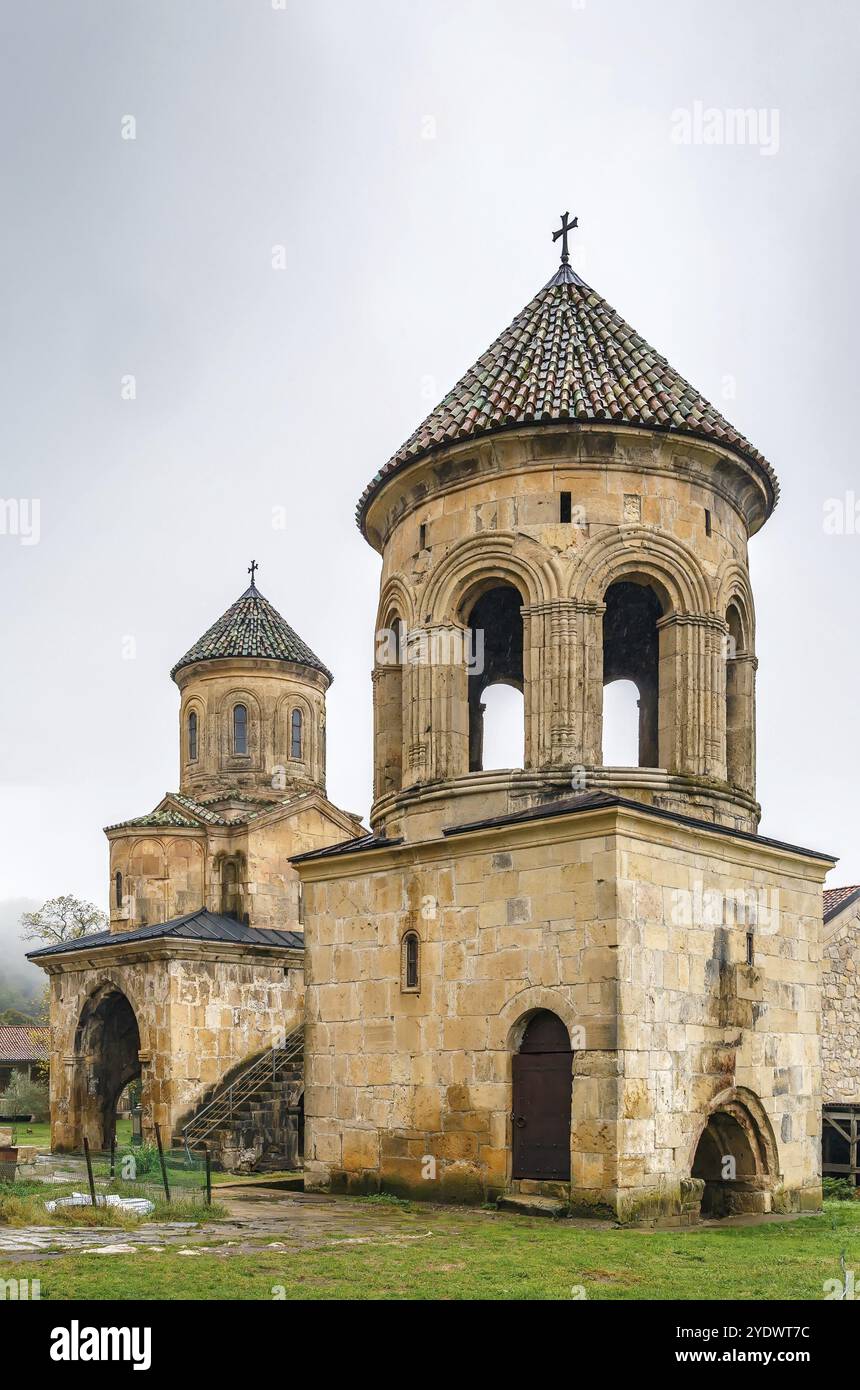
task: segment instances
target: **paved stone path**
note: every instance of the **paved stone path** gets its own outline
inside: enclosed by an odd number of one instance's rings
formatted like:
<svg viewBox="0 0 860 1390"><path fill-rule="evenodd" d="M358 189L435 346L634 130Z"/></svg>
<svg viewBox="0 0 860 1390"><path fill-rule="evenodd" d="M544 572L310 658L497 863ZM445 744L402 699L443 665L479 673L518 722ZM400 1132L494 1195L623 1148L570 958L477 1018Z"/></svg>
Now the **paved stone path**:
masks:
<svg viewBox="0 0 860 1390"><path fill-rule="evenodd" d="M410 1210L390 1205L254 1186L215 1189L215 1200L227 1210L228 1218L216 1223L144 1223L130 1230L114 1227L0 1227L0 1255L14 1255L16 1259L43 1259L73 1252L107 1255L133 1253L136 1249L159 1250L170 1249L187 1255L210 1253L227 1256L268 1248L292 1251L345 1243L410 1242L432 1238L433 1228L444 1221L449 1234L452 1215L458 1226L493 1218L491 1213L428 1206Z"/></svg>

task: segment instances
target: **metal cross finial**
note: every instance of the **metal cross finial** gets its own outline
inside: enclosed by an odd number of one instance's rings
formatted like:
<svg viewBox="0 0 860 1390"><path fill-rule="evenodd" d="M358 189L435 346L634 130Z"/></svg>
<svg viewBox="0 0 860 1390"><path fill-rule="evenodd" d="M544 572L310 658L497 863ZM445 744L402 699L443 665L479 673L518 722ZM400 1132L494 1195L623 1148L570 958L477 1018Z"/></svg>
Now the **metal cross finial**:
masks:
<svg viewBox="0 0 860 1390"><path fill-rule="evenodd" d="M257 562L252 560L251 564L248 568L248 572L251 576L251 585L254 586L255 584L255 573L258 568Z"/></svg>
<svg viewBox="0 0 860 1390"><path fill-rule="evenodd" d="M569 220L569 212L564 212L561 216L562 227L555 231L552 238L554 242L560 237L563 237L562 246L561 265L569 264L570 259L568 249L568 233L578 226L578 218L574 217L572 221Z"/></svg>

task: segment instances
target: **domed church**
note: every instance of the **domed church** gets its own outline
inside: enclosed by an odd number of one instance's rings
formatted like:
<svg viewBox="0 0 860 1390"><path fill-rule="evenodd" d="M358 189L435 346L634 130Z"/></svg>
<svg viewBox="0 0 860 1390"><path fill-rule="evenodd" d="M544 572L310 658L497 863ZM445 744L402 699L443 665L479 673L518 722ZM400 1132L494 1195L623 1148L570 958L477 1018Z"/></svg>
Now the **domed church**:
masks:
<svg viewBox="0 0 860 1390"><path fill-rule="evenodd" d="M559 269L365 488L356 519L382 561L373 675L375 780L370 832L325 799L325 694L331 674L252 585L172 671L180 692L180 785L147 816L110 828L111 933L32 954L50 972L59 1039L53 1098L54 1140L76 1144L89 1125L106 1126L122 1077L136 1065L143 1078L145 1122L197 1141L220 1086L292 1037L291 1115L301 1106L305 1187L515 1205L676 1225L723 1213L812 1210L820 1204L822 887L831 856L759 836L755 776L755 616L747 545L777 505L778 481L764 458L572 269L564 214ZM501 684L522 697L521 756L512 768L485 767L487 692ZM620 767L604 759L604 699L616 681L635 686L637 755ZM245 1113L220 1127L222 1150L262 1159L273 1138L251 1133ZM106 1065L104 1037L127 1038Z"/></svg>

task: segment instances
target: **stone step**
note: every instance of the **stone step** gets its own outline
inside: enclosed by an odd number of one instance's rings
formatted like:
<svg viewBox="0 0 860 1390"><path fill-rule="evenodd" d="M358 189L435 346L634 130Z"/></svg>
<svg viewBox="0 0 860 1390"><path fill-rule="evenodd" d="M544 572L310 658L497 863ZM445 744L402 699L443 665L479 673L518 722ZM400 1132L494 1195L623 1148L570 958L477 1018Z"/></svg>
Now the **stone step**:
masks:
<svg viewBox="0 0 860 1390"><path fill-rule="evenodd" d="M508 1193L498 1199L497 1205L500 1210L511 1211L520 1214L558 1218L566 1216L568 1212L568 1204L560 1199L537 1195L514 1193Z"/></svg>

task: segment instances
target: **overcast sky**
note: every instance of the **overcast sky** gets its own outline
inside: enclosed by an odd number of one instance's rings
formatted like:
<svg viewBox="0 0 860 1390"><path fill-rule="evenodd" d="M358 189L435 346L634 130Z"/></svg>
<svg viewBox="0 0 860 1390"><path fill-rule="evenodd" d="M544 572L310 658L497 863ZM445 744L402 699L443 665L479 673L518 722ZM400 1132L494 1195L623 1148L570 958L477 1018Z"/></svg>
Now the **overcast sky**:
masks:
<svg viewBox="0 0 860 1390"><path fill-rule="evenodd" d="M371 793L371 666L379 560L358 534L352 514L361 489L426 413L552 273L558 259L549 237L564 208L580 216L572 258L586 279L768 456L782 480L782 502L750 549L758 615L758 787L765 833L842 856L831 882L860 882L857 608L860 525L827 534L824 505L860 488L856 451L858 8L848 0L789 6L782 0L528 0L39 0L6 0L0 11L0 129L2 133L0 498L40 501L39 531L0 534L3 606L1 898L107 897L106 824L150 810L177 781L177 695L169 667L245 587L252 557L261 589L336 674L329 698L329 795L366 815ZM704 113L739 108L760 113L745 143L704 143Z"/></svg>

